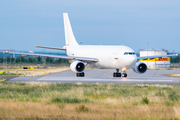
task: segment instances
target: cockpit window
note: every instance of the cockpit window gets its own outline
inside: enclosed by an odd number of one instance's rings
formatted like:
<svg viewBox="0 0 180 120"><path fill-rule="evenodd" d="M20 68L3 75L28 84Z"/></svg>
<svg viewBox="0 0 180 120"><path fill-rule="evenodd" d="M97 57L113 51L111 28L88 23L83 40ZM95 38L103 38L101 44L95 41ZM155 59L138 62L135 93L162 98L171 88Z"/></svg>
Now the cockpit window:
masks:
<svg viewBox="0 0 180 120"><path fill-rule="evenodd" d="M127 51L126 53L125 51L124 55L128 55Z"/></svg>
<svg viewBox="0 0 180 120"><path fill-rule="evenodd" d="M135 53L133 52L125 52L124 55L135 55Z"/></svg>

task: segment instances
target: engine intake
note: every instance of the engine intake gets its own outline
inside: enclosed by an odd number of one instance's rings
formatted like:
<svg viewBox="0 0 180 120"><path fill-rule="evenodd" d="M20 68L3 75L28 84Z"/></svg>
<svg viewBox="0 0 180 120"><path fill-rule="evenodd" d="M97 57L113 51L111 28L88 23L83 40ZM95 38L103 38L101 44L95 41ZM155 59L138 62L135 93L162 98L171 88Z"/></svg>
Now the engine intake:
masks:
<svg viewBox="0 0 180 120"><path fill-rule="evenodd" d="M71 63L70 67L73 72L83 72L85 68L85 66L83 62L81 61L75 61Z"/></svg>
<svg viewBox="0 0 180 120"><path fill-rule="evenodd" d="M145 63L138 61L140 62L136 62L136 63L132 68L134 72L139 73L141 74L146 72L147 68L147 65Z"/></svg>

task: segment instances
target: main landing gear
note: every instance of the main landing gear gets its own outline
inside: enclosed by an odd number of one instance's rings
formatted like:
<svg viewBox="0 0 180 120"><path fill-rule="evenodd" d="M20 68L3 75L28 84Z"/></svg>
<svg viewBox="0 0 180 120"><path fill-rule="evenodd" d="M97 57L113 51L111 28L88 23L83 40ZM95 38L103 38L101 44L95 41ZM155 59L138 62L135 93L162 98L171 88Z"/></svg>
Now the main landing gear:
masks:
<svg viewBox="0 0 180 120"><path fill-rule="evenodd" d="M79 77L84 77L85 75L85 73L83 72L79 73L76 73L76 76Z"/></svg>
<svg viewBox="0 0 180 120"><path fill-rule="evenodd" d="M116 72L113 73L113 77L121 77L121 73L119 73L119 69L116 69Z"/></svg>
<svg viewBox="0 0 180 120"><path fill-rule="evenodd" d="M113 77L122 77L120 76L125 77L127 77L127 73L124 72L126 71L122 71L125 73L120 74L122 73L119 73L119 69L116 69L116 72L113 73Z"/></svg>

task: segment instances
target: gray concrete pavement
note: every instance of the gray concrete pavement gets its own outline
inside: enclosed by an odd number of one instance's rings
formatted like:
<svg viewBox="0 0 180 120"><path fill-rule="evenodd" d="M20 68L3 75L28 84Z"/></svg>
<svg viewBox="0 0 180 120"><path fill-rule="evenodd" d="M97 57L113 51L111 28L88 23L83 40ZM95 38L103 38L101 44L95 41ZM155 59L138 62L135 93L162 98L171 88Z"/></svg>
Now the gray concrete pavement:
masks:
<svg viewBox="0 0 180 120"><path fill-rule="evenodd" d="M163 74L167 74L180 73L180 70L147 70L147 72L143 74L138 74L130 70L127 71L128 77L126 78L114 78L113 76L113 72L115 72L115 70L109 69L86 69L85 72L85 77L76 77L76 74L70 70L52 74L44 76L36 77L22 77L22 76L14 78L7 80L7 82L48 82L52 83L56 82L67 83L101 83L106 84L110 83L117 84L163 84L180 85L180 78L176 77L169 77L163 76Z"/></svg>

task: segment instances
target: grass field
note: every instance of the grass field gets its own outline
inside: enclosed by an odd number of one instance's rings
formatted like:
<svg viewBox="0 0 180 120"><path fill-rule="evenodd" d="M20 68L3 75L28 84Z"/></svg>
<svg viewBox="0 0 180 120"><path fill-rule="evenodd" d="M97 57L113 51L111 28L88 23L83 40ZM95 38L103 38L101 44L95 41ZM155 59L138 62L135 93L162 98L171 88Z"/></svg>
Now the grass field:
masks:
<svg viewBox="0 0 180 120"><path fill-rule="evenodd" d="M4 74L0 74L1 75L13 75L28 76L40 76L49 74L63 71L71 69L68 67L70 66L66 66L52 67L46 67L40 66L42 67L37 66L33 66L36 68L34 69L23 69L23 67L21 66L14 66L12 67L6 67L8 68L4 67L2 67L1 66L0 71L4 71Z"/></svg>
<svg viewBox="0 0 180 120"><path fill-rule="evenodd" d="M164 76L173 77L180 77L180 74L164 74Z"/></svg>
<svg viewBox="0 0 180 120"><path fill-rule="evenodd" d="M152 120L156 119L159 120L169 120L180 119L180 86L156 85L132 85L98 84L67 84L57 83L53 84L49 83L18 83L0 82L0 119L61 119L65 120L74 119L88 119L123 120L145 120L143 119Z"/></svg>

